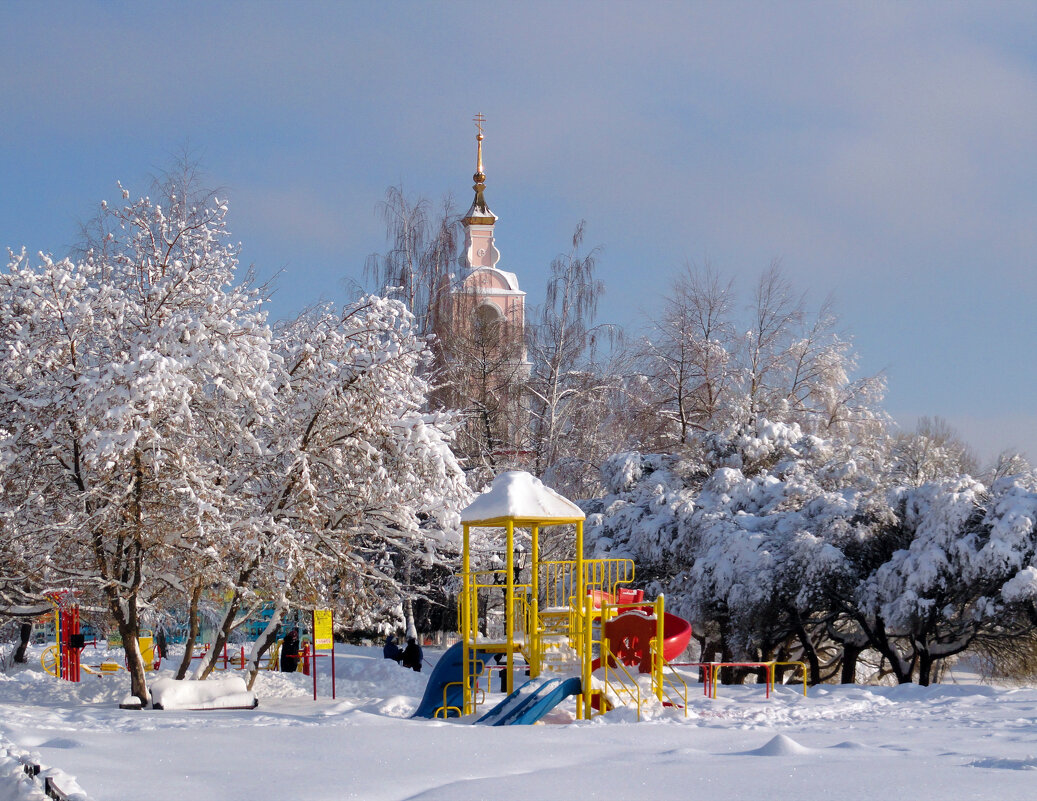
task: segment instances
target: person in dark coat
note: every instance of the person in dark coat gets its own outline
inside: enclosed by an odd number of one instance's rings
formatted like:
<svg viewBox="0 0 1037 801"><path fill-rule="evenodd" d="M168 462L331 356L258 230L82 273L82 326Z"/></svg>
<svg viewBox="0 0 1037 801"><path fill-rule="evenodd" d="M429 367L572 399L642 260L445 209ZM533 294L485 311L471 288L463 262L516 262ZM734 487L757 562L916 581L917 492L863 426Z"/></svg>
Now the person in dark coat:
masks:
<svg viewBox="0 0 1037 801"><path fill-rule="evenodd" d="M296 672L299 662L299 638L298 631L294 629L284 636L280 652L280 668L281 672Z"/></svg>
<svg viewBox="0 0 1037 801"><path fill-rule="evenodd" d="M494 655L494 661L497 666L504 665L504 668L499 671L500 685L500 692L505 694L507 685L506 664L506 655L503 653L498 653Z"/></svg>
<svg viewBox="0 0 1037 801"><path fill-rule="evenodd" d="M28 661L27 654L27 650L31 640L33 627L32 622L23 622L20 627L19 644L14 657L14 662L19 663L25 663Z"/></svg>
<svg viewBox="0 0 1037 801"><path fill-rule="evenodd" d="M394 635L389 635L383 648L383 658L395 660L398 663L402 660L403 652L396 643Z"/></svg>
<svg viewBox="0 0 1037 801"><path fill-rule="evenodd" d="M421 647L417 644L415 638L409 637L407 641L407 645L403 652L400 664L406 668L411 668L417 672L421 672L423 659L423 655Z"/></svg>

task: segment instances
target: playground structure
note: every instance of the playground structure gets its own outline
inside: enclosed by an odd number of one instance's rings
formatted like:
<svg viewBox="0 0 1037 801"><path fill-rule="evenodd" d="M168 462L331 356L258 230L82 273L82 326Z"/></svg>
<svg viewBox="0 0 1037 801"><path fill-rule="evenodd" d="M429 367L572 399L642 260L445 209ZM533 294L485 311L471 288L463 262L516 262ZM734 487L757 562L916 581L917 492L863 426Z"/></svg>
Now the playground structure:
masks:
<svg viewBox="0 0 1037 801"><path fill-rule="evenodd" d="M491 488L463 511L462 589L458 600L460 641L445 653L431 676L416 717L460 717L474 714L485 700L481 677L495 670L502 670L506 700L477 721L492 725L535 722L564 698L575 695L577 717L584 720L620 705L636 707L638 715L649 699L687 711L687 685L667 663L684 651L691 637L690 623L665 611L664 597L646 603L642 591L633 589L634 565L630 559L586 559L583 555L583 512L576 505L554 492L526 472L506 472L497 477ZM472 566L472 530L476 528L504 529L503 569L475 570ZM539 535L549 526L575 526L575 560L541 560ZM516 531L528 530L531 560L528 583L519 583L516 567ZM504 596L503 631L490 634L490 625L479 628L493 597ZM515 673L520 661L530 680L516 692ZM492 658L503 663L498 667L488 664Z"/></svg>
<svg viewBox="0 0 1037 801"><path fill-rule="evenodd" d="M97 637L87 641L85 633L87 629L81 622L79 606L73 590L59 590L47 595L53 611L53 619L43 618L45 634L54 636L54 643L44 648L40 656L40 662L45 672L56 678L72 682L80 682L83 673L100 676L117 674L125 669L124 664L109 659L93 665L83 660L83 651L89 644L97 649ZM158 671L164 656L158 649L158 641L151 629L142 629L136 640L145 671ZM246 670L248 665L243 644L233 654L226 642L214 665L215 670ZM312 648L309 638L304 638L301 645L297 670L307 675L316 670L316 659L327 657ZM279 671L279 659L282 640L277 639L261 660L260 669ZM116 632L106 638L107 651L124 648L122 637ZM203 643L199 652L193 655L191 659L202 659L209 655L211 644ZM261 626L265 628L270 615L261 618Z"/></svg>
<svg viewBox="0 0 1037 801"><path fill-rule="evenodd" d="M52 593L48 597L54 609L54 624L55 643L43 649L40 659L43 669L53 677L72 682L80 682L83 673L101 676L119 672L124 667L117 662L107 661L96 664L84 663L82 653L88 643L96 647L96 637L89 643L86 640L82 627L79 608L73 591L64 590ZM143 630L137 641L144 667L146 671L158 670L161 660L153 634L150 630ZM114 643L110 637L109 648ZM121 639L116 638L120 647Z"/></svg>

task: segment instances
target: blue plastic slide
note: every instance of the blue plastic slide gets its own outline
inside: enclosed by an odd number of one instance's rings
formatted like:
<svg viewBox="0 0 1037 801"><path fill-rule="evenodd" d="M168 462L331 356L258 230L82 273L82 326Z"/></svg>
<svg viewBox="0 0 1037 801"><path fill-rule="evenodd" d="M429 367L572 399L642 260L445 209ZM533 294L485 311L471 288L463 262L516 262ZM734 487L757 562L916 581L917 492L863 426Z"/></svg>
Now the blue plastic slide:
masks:
<svg viewBox="0 0 1037 801"><path fill-rule="evenodd" d="M421 702L412 717L433 718L437 709L444 706L444 687L446 687L446 706L462 708L463 702L462 683L463 677L463 642L458 642L449 648L438 661L430 676ZM488 654L474 652L474 658L485 662ZM446 716L458 717L457 710L448 710Z"/></svg>
<svg viewBox="0 0 1037 801"><path fill-rule="evenodd" d="M539 720L565 698L580 694L581 690L580 678L571 678L534 679L525 683L476 722L480 724L497 726L506 725L529 725Z"/></svg>

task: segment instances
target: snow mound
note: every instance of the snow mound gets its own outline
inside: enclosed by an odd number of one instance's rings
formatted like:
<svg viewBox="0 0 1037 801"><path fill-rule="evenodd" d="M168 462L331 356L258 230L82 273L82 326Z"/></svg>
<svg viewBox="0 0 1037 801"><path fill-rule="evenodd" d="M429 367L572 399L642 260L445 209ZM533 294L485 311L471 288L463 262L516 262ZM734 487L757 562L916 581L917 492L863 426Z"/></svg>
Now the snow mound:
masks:
<svg viewBox="0 0 1037 801"><path fill-rule="evenodd" d="M870 750L868 746L856 741L844 741L830 747L835 749L858 750Z"/></svg>
<svg viewBox="0 0 1037 801"><path fill-rule="evenodd" d="M774 737L766 744L760 748L745 752L746 755L771 756L794 756L812 754L814 750L800 744L786 735L779 734Z"/></svg>
<svg viewBox="0 0 1037 801"><path fill-rule="evenodd" d="M1037 757L1031 756L1024 759L996 758L989 758L977 760L967 764L968 767L988 768L1012 770L1037 770Z"/></svg>
<svg viewBox="0 0 1037 801"><path fill-rule="evenodd" d="M170 678L160 678L151 685L152 702L155 709L206 709L253 708L258 705L258 699L254 693L247 690L246 684L243 678L236 676L222 679L194 680L178 680Z"/></svg>

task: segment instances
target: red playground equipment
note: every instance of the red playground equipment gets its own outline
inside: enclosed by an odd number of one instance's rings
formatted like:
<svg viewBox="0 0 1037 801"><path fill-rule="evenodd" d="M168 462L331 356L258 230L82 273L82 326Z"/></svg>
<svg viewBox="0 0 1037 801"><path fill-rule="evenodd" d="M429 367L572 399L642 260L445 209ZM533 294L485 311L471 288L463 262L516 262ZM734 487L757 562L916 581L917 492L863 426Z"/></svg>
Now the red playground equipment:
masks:
<svg viewBox="0 0 1037 801"><path fill-rule="evenodd" d="M618 660L628 666L637 666L640 674L652 673L652 647L659 637L659 621L656 617L653 604L644 604L644 591L639 589L617 588L615 599L603 593L596 593L601 599L594 605L600 609L601 602L612 605L618 615L604 622L603 629L611 666ZM683 618L664 612L662 622L663 659L667 662L673 661L688 647L692 633L691 624ZM601 664L600 657L593 662L593 669L597 670Z"/></svg>
<svg viewBox="0 0 1037 801"><path fill-rule="evenodd" d="M81 678L81 653L85 645L85 639L81 630L79 606L74 599L74 592L64 590L48 594L48 598L54 608L55 618L55 634L56 644L44 650L41 660L44 669L53 676L72 682L79 682Z"/></svg>

